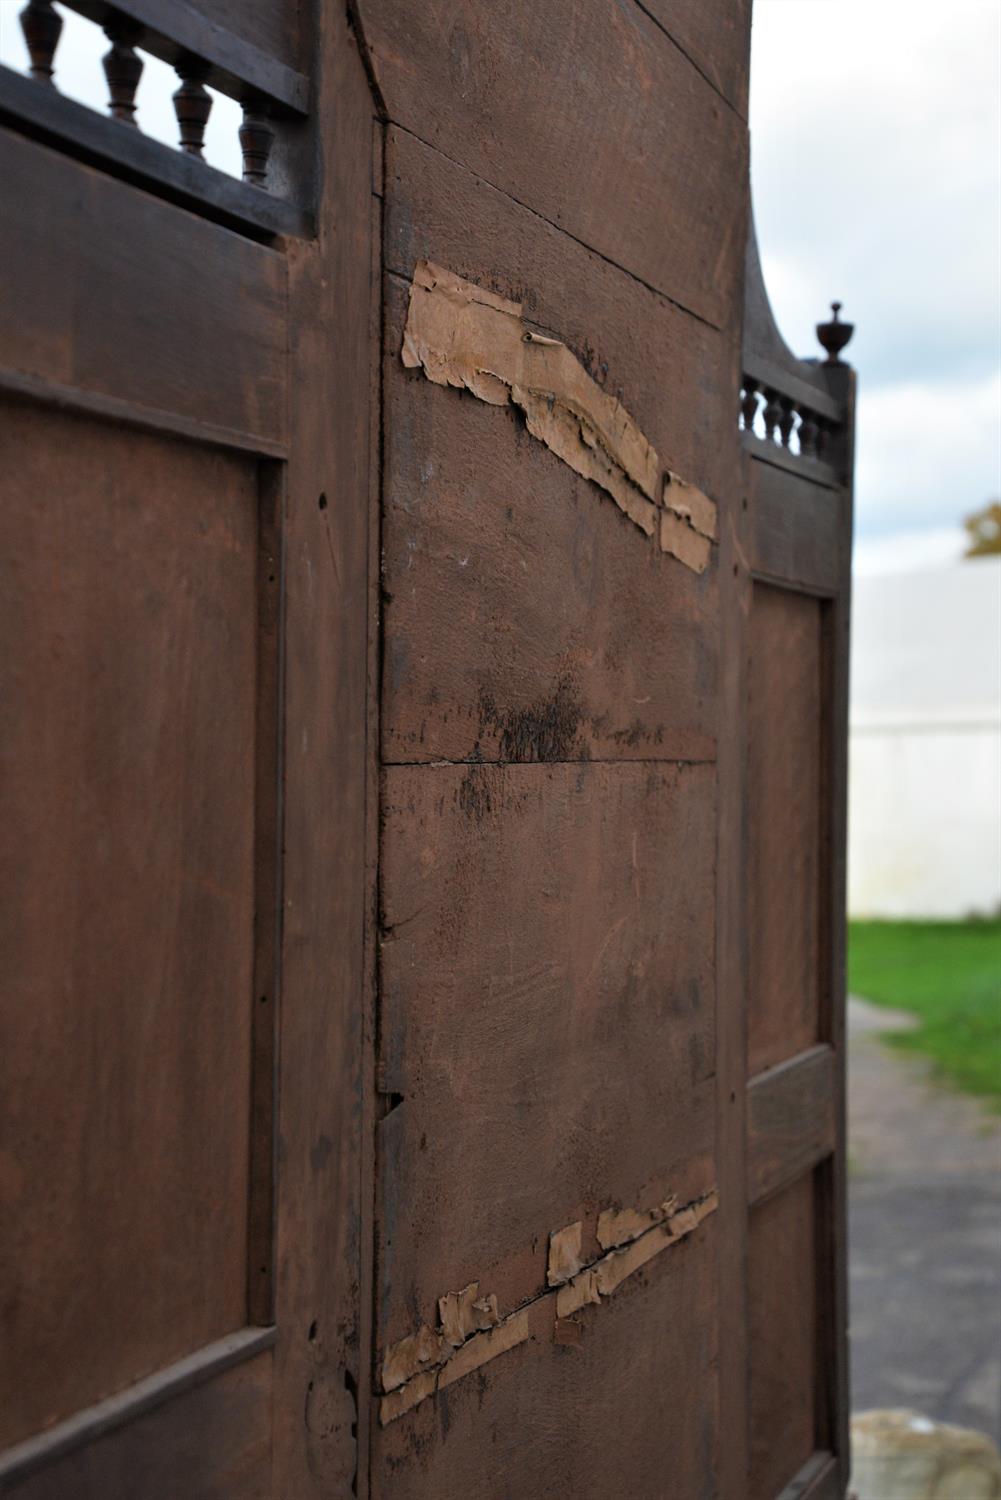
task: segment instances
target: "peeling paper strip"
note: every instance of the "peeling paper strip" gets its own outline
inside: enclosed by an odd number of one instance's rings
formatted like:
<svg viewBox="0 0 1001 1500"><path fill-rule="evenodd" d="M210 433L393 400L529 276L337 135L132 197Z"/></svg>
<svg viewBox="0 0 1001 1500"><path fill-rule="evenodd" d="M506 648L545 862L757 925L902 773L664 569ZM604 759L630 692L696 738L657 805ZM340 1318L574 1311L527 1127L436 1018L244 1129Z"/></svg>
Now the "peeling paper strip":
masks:
<svg viewBox="0 0 1001 1500"><path fill-rule="evenodd" d="M611 1249L637 1238L672 1213L677 1205L677 1197L671 1196L663 1203L647 1211L640 1211L628 1208L619 1211L610 1209L602 1211L598 1218L597 1233L598 1242L602 1249Z"/></svg>
<svg viewBox="0 0 1001 1500"><path fill-rule="evenodd" d="M711 554L711 545L717 538L717 508L714 502L700 490L669 471L664 476L663 499L665 509L660 514L660 550L670 554L700 575L708 565Z"/></svg>
<svg viewBox="0 0 1001 1500"><path fill-rule="evenodd" d="M581 1269L582 1222L578 1221L550 1234L549 1239L547 1274L547 1282L549 1286L556 1286L567 1281Z"/></svg>
<svg viewBox="0 0 1001 1500"><path fill-rule="evenodd" d="M421 368L435 384L465 388L489 404L503 406L511 402L523 410L529 431L577 473L599 485L648 536L655 533L659 501L659 457L624 407L595 383L565 344L525 329L521 305L499 297L430 262L420 262L415 266L401 357L407 368Z"/></svg>
<svg viewBox="0 0 1001 1500"><path fill-rule="evenodd" d="M648 1226L626 1243L612 1249L588 1266L580 1265L581 1221L551 1233L547 1281L566 1272L569 1279L557 1280L554 1289L541 1293L494 1326L474 1332L454 1348L448 1333L475 1317L497 1317L496 1296L477 1298L478 1282L439 1299L443 1336L425 1326L387 1350L383 1363L384 1394L380 1403L380 1422L384 1427L421 1402L530 1338L530 1315L549 1306L554 1310L554 1342L579 1345L582 1337L577 1324L566 1321L574 1313L615 1293L624 1281L666 1248L686 1237L719 1206L715 1189L675 1212L673 1197L644 1215L635 1210L605 1210L598 1220L605 1223L605 1232L625 1232L628 1223L645 1218ZM422 1363L426 1364L401 1382L399 1371ZM653 1214L667 1215L651 1225L649 1221Z"/></svg>
<svg viewBox="0 0 1001 1500"><path fill-rule="evenodd" d="M526 1340L529 1335L529 1316L526 1308L512 1314L495 1328L476 1335L464 1344L441 1370L438 1379L438 1388L443 1389L493 1359Z"/></svg>
<svg viewBox="0 0 1001 1500"><path fill-rule="evenodd" d="M671 512L663 511L660 515L660 550L670 554L698 574L702 574L708 565L711 555L711 542L698 533L683 520Z"/></svg>
<svg viewBox="0 0 1001 1500"><path fill-rule="evenodd" d="M416 1375L401 1388L383 1396L380 1402L380 1424L384 1426L396 1419L436 1391L438 1382L438 1370L434 1369Z"/></svg>
<svg viewBox="0 0 1001 1500"><path fill-rule="evenodd" d="M399 1387L428 1366L440 1363L445 1349L442 1337L424 1324L415 1334L408 1336L386 1349L382 1366L382 1383L384 1391L389 1392Z"/></svg>

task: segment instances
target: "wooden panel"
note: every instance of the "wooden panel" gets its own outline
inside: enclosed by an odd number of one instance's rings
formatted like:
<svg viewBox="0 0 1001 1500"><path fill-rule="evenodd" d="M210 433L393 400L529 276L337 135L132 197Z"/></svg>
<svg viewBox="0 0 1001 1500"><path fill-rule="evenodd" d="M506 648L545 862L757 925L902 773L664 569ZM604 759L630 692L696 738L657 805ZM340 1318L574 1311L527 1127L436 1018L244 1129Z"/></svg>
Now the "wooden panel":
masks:
<svg viewBox="0 0 1001 1500"><path fill-rule="evenodd" d="M253 920L257 478L254 464L187 445L8 403L0 443L5 499L0 522L3 565L3 799L2 934L10 1029L2 1053L5 1326L2 1442L17 1441L245 1322L249 1066Z"/></svg>
<svg viewBox="0 0 1001 1500"><path fill-rule="evenodd" d="M831 1047L822 1044L752 1079L748 1089L748 1162L747 1199L752 1205L803 1175L833 1151L835 1142L835 1058Z"/></svg>
<svg viewBox="0 0 1001 1500"><path fill-rule="evenodd" d="M802 478L772 464L755 459L750 464L751 490L751 566L757 574L822 594L832 595L839 586L845 501L841 492L807 482Z"/></svg>
<svg viewBox="0 0 1001 1500"><path fill-rule="evenodd" d="M101 1437L82 1450L75 1451L3 1490L21 1500L164 1500L270 1500L270 1418L272 1355L267 1353L214 1377Z"/></svg>
<svg viewBox="0 0 1001 1500"><path fill-rule="evenodd" d="M820 871L821 699L823 690L820 603L811 598L756 583L751 611L748 768L749 858L747 875L749 938L748 1070L751 1076L805 1049L818 1040Z"/></svg>
<svg viewBox="0 0 1001 1500"><path fill-rule="evenodd" d="M4 368L250 435L267 444L282 443L285 433L285 263L279 255L14 134L0 130L0 175L19 212L0 217L0 346Z"/></svg>
<svg viewBox="0 0 1001 1500"><path fill-rule="evenodd" d="M722 502L731 483L736 452L728 393L737 401L738 380L733 339L712 329L490 185L403 130L389 128L386 143L384 253L386 268L410 281L416 261L427 258L503 296L522 301L525 318L539 330L566 342L597 382L620 399L656 449L663 464ZM395 314L388 338L387 356L399 360L402 329Z"/></svg>
<svg viewBox="0 0 1001 1500"><path fill-rule="evenodd" d="M715 755L717 642L715 566L700 577L657 549L606 497L526 433L514 414L441 388L399 365L404 293L394 284L385 380L389 417L386 445L386 509L383 530L386 645L383 678L383 754L392 761L476 758L515 760L610 758L706 759Z"/></svg>
<svg viewBox="0 0 1001 1500"><path fill-rule="evenodd" d="M814 1181L809 1175L753 1210L750 1216L748 1278L750 1375L749 1390L751 1443L748 1500L773 1500L813 1454L815 1446L816 1334L816 1263Z"/></svg>
<svg viewBox="0 0 1001 1500"><path fill-rule="evenodd" d="M402 8L392 0L361 0L358 8L372 64L391 121L405 127L536 213L716 326L726 326L739 303L746 187L746 128L639 5L583 5L567 0L532 6L509 0L440 0Z"/></svg>
<svg viewBox="0 0 1001 1500"><path fill-rule="evenodd" d="M375 1500L504 1500L555 1496L662 1497L707 1500L714 1496L718 1425L716 1400L715 1223L711 1218L688 1240L657 1257L607 1303L586 1309L578 1318L582 1342L576 1347L553 1344L551 1315L532 1340L491 1362L476 1376L456 1383L377 1435L372 1491Z"/></svg>
<svg viewBox="0 0 1001 1500"><path fill-rule="evenodd" d="M704 0L644 0L644 6L663 26L665 30L719 92L745 119L747 114L751 13L751 0L728 0L723 4L706 4Z"/></svg>
<svg viewBox="0 0 1001 1500"><path fill-rule="evenodd" d="M437 1296L477 1278L509 1310L545 1286L546 1239L550 1231L611 1204L654 1205L670 1190L684 1203L711 1185L714 1124L714 778L711 766L580 765L395 768L386 773L383 811L380 1088L403 1099L380 1124L380 1340L393 1343L435 1312Z"/></svg>

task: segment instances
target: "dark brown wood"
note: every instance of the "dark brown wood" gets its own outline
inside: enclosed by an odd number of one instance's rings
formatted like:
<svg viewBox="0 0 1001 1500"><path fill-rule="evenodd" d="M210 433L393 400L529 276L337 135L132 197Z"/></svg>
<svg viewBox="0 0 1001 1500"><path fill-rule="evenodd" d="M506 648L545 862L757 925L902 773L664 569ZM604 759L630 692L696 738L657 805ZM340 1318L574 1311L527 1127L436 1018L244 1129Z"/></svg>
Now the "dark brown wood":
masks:
<svg viewBox="0 0 1001 1500"><path fill-rule="evenodd" d="M176 1398L207 1383L274 1345L275 1328L248 1328L226 1336L141 1381L12 1448L8 1448L0 1460L0 1481L4 1486L3 1493L12 1492L30 1476L56 1465L82 1448L134 1422Z"/></svg>
<svg viewBox="0 0 1001 1500"><path fill-rule="evenodd" d="M748 857L749 923L748 1067L750 1077L813 1045L819 1038L819 984L821 708L821 605L817 600L756 583L750 618L749 751L748 790L750 833Z"/></svg>
<svg viewBox="0 0 1001 1500"><path fill-rule="evenodd" d="M109 89L109 112L116 120L135 126L135 96L142 75L144 63L134 48L143 36L142 27L123 15L112 20L104 28L111 46L102 63Z"/></svg>
<svg viewBox="0 0 1001 1500"><path fill-rule="evenodd" d="M175 67L185 54L198 57L208 65L207 81L211 87L243 101L250 94L261 95L291 113L305 115L310 107L310 79L297 70L301 29L296 5L277 0L115 0L114 13L130 19L143 29L143 49ZM65 0L69 7L102 25L107 21L110 0Z"/></svg>
<svg viewBox="0 0 1001 1500"><path fill-rule="evenodd" d="M797 1474L781 1491L776 1500L845 1500L845 1487L840 1476L840 1467L834 1455L824 1450L817 1450Z"/></svg>
<svg viewBox="0 0 1001 1500"><path fill-rule="evenodd" d="M317 241L291 254L290 297L295 313L292 364L291 454L287 474L284 879L277 1230L275 1458L273 1492L276 1497L350 1496L369 1422L370 1368L361 1362L371 1304L362 1300L362 1276L372 1246L361 1242L363 1203L373 1190L361 1177L366 1038L371 1036L371 997L365 989L365 924L374 902L366 881L366 772L378 746L367 738L369 474L373 371L378 371L378 346L372 337L371 214L372 99L361 61L341 7L323 7L316 65L323 82L316 125L324 155Z"/></svg>
<svg viewBox="0 0 1001 1500"><path fill-rule="evenodd" d="M240 1362L205 1380L172 1392L172 1397L130 1414L130 1420L112 1425L82 1449L76 1449L15 1481L2 1491L25 1500L151 1500L237 1500L271 1500L270 1407L273 1357L269 1351L247 1360L242 1349Z"/></svg>
<svg viewBox="0 0 1001 1500"><path fill-rule="evenodd" d="M724 99L743 117L747 117L751 8L750 0L737 0L718 9L696 0L638 0L642 8L661 24L669 36Z"/></svg>
<svg viewBox="0 0 1001 1500"><path fill-rule="evenodd" d="M20 1493L70 1500L285 1499L448 1500L565 1494L832 1500L847 1480L842 1079L844 710L853 385L847 368L796 361L775 329L746 228L748 4L657 0L597 6L355 0L340 9L250 0L71 0L111 33L111 121L23 78L0 77L0 167L19 211L0 227L0 391L20 423L5 473L7 608L15 618L10 735L30 783L4 824L28 850L6 872L15 959L39 990L2 1063L28 1168L2 1248L21 1284L11 1400L4 1406ZM424 258L520 304L533 333L560 340L634 417L666 467L717 502L720 533L701 576L656 547L507 411L433 384L399 359L410 279ZM382 1427L378 1387L382 1353L472 1280L530 1320L526 1341ZM597 1214L714 1192L710 1216L601 1303L555 1319L545 1273L548 1235L580 1218L586 1258L598 1255ZM207 86L240 99L243 185L128 130L139 45L181 67L187 146L199 150ZM37 790L60 755L73 771L45 798ZM749 430L766 400L769 441Z"/></svg>
<svg viewBox="0 0 1001 1500"><path fill-rule="evenodd" d="M747 1196L750 1207L795 1181L831 1154L836 1144L835 1100L835 1055L830 1045L820 1044L754 1077L748 1086Z"/></svg>
<svg viewBox="0 0 1001 1500"><path fill-rule="evenodd" d="M720 647L719 720L730 727L719 739L718 754L716 1065L717 1075L716 1152L720 1202L719 1214L718 1289L720 1359L718 1393L722 1434L716 1465L719 1500L745 1500L749 1457L746 1173L748 943L746 870L747 866L748 684L749 656L748 631L753 585L748 566L747 456L740 451L735 479L726 492L733 499L722 509L720 544Z"/></svg>
<svg viewBox="0 0 1001 1500"><path fill-rule="evenodd" d="M441 391L399 365L407 293L395 277L388 289L384 379L390 415L386 435L385 600L388 642L383 679L383 747L389 762L446 758L711 758L715 751L716 572L697 577L651 549L609 501L521 431L514 415ZM611 381L669 466L716 496L726 494L729 450L713 436L720 412L713 392L728 379L726 344L719 336L405 133L389 130L386 261L409 277L416 259L434 258L508 295L524 291L526 313L540 329L566 339L599 379ZM653 368L664 369L658 385L647 378ZM421 456L434 452L433 471Z"/></svg>
<svg viewBox="0 0 1001 1500"><path fill-rule="evenodd" d="M719 1425L716 1391L718 1345L713 1316L717 1282L713 1220L708 1221L687 1241L653 1261L604 1306L581 1313L582 1342L577 1348L553 1343L552 1315L533 1325L532 1339L383 1430L377 1439L383 1462L373 1477L373 1494L397 1500L468 1500L506 1500L507 1496L609 1495L693 1497L714 1494L714 1455L729 1436Z"/></svg>
<svg viewBox="0 0 1001 1500"><path fill-rule="evenodd" d="M40 83L51 86L54 72L53 63L63 25L62 15L53 7L52 0L28 0L19 13L20 24L29 55L31 77Z"/></svg>
<svg viewBox="0 0 1001 1500"><path fill-rule="evenodd" d="M112 172L126 183L143 188L168 202L191 209L201 216L257 239L270 240L279 234L307 236L312 233L312 214L284 198L262 193L205 163L134 131L122 132L116 122L69 98L38 88L32 80L0 65L0 121L86 163Z"/></svg>
<svg viewBox="0 0 1001 1500"><path fill-rule="evenodd" d="M204 134L212 106L212 99L204 85L208 72L208 65L198 58L186 53L179 59L176 70L182 82L172 96L180 134L179 145L183 152L198 159L203 157Z"/></svg>
<svg viewBox="0 0 1001 1500"><path fill-rule="evenodd" d="M5 612L3 945L7 994L22 1022L4 1044L3 1139L17 1144L17 1177L7 1185L3 1261L17 1279L7 1292L2 1442L15 1443L244 1324L253 900L257 487L253 463L161 438L131 434L126 443L104 424L7 404L3 423Z"/></svg>
<svg viewBox="0 0 1001 1500"><path fill-rule="evenodd" d="M743 193L735 188L746 172L746 127L657 24L635 4L585 6L566 0L539 6L498 6L489 0L434 0L428 5L401 8L390 0L358 0L357 9L373 70L388 116L499 190L714 326L724 327L739 304L744 222ZM556 57L575 60L572 66L553 65Z"/></svg>
<svg viewBox="0 0 1001 1500"><path fill-rule="evenodd" d="M750 1463L747 1500L774 1500L813 1455L816 1445L814 1394L819 1372L816 1327L816 1209L813 1178L809 1174L751 1211L748 1238Z"/></svg>
<svg viewBox="0 0 1001 1500"><path fill-rule="evenodd" d="M713 1185L714 1083L713 951L714 781L712 767L621 764L399 767L387 771L383 791L380 1091L399 1102L379 1125L379 1344L393 1343L435 1312L437 1296L477 1278L509 1311L543 1290L549 1231L612 1204L657 1203L669 1192L685 1203Z"/></svg>
<svg viewBox="0 0 1001 1500"><path fill-rule="evenodd" d="M228 428L271 443L285 440L286 263L282 256L152 198L136 198L135 190L14 134L0 131L0 173L20 212L0 220L0 258L5 266L0 291L0 346L3 366L35 377ZM48 290L44 299L32 294L41 277Z"/></svg>

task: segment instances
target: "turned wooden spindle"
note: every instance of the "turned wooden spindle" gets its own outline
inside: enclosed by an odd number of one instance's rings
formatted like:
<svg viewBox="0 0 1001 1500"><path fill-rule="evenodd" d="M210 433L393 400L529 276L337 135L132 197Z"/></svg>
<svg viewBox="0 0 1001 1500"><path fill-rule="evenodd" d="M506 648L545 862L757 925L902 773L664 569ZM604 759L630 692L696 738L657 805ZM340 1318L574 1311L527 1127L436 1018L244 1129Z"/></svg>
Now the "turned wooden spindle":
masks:
<svg viewBox="0 0 1001 1500"><path fill-rule="evenodd" d="M759 406L758 383L755 379L745 378L743 385L743 393L740 406L740 414L744 431L752 432L757 415Z"/></svg>
<svg viewBox="0 0 1001 1500"><path fill-rule="evenodd" d="M764 392L765 398L765 405L763 413L767 439L779 443L779 426L783 416L783 409L776 392L766 388Z"/></svg>
<svg viewBox="0 0 1001 1500"><path fill-rule="evenodd" d="M203 83L209 71L209 65L199 58L187 56L176 64L176 72L183 82L173 95L174 106L180 132L180 149L188 154L202 160L205 128L212 108L212 99Z"/></svg>
<svg viewBox="0 0 1001 1500"><path fill-rule="evenodd" d="M29 55L31 76L38 81L53 86L53 61L63 25L63 18L54 8L51 0L30 0L19 13L20 24Z"/></svg>
<svg viewBox="0 0 1001 1500"><path fill-rule="evenodd" d="M144 67L143 61L135 51L135 46L142 38L142 27L126 16L116 16L103 27L112 48L101 59L109 90L108 110L112 117L136 127L135 113L135 98Z"/></svg>
<svg viewBox="0 0 1001 1500"><path fill-rule="evenodd" d="M795 403L790 398L781 398L779 402L781 413L778 424L779 433L782 445L788 449L790 444L795 425L794 409Z"/></svg>
<svg viewBox="0 0 1001 1500"><path fill-rule="evenodd" d="M818 432L817 422L812 412L804 406L800 413L801 420L798 432L800 452L801 456L809 458L816 456L816 447Z"/></svg>
<svg viewBox="0 0 1001 1500"><path fill-rule="evenodd" d="M817 432L815 446L815 454L818 459L825 458L828 447L830 434L830 425L824 418L817 417Z"/></svg>
<svg viewBox="0 0 1001 1500"><path fill-rule="evenodd" d="M244 109L243 121L238 132L243 158L243 177L246 182L262 187L266 180L268 163L275 133L267 114L266 106L258 104L247 104Z"/></svg>

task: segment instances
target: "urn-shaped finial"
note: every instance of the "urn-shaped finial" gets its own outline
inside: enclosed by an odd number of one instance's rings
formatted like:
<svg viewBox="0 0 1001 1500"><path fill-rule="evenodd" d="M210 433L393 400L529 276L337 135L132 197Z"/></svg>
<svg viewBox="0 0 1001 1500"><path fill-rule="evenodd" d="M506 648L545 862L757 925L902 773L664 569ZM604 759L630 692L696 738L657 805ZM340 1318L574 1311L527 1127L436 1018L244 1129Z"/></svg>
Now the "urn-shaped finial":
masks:
<svg viewBox="0 0 1001 1500"><path fill-rule="evenodd" d="M831 303L832 320L816 325L816 336L827 354L826 365L839 365L846 363L839 358L841 352L851 340L854 332L854 324L840 321L841 302L835 301Z"/></svg>

